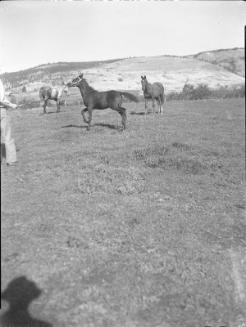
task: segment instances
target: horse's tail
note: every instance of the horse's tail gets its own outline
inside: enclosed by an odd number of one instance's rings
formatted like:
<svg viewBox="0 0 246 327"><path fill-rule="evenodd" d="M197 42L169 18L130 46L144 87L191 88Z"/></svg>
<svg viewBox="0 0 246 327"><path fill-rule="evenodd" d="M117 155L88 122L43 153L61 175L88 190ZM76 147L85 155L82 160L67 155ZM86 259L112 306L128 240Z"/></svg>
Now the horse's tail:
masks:
<svg viewBox="0 0 246 327"><path fill-rule="evenodd" d="M164 92L161 94L161 103L163 106L165 102L166 104L166 96Z"/></svg>
<svg viewBox="0 0 246 327"><path fill-rule="evenodd" d="M130 93L126 92L121 92L121 95L126 97L127 98L131 101L135 102L139 102L139 99L134 95Z"/></svg>

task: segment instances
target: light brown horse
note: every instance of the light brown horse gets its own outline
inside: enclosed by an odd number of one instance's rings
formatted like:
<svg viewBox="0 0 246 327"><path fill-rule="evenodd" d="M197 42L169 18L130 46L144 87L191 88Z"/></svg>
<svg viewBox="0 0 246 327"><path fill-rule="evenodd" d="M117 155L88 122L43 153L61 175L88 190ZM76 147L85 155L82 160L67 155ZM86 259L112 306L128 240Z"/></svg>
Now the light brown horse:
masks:
<svg viewBox="0 0 246 327"><path fill-rule="evenodd" d="M49 100L53 100L56 101L57 105L57 113L60 112L60 106L63 101L67 95L68 91L68 87L64 82L62 86L53 87L47 86L40 87L39 94L40 99L43 103L43 113L46 113L46 107L48 103Z"/></svg>
<svg viewBox="0 0 246 327"><path fill-rule="evenodd" d="M163 107L165 100L164 87L160 82L156 82L152 84L148 82L146 76L141 76L141 80L142 88L144 96L145 102L145 116L147 113L147 100L151 98L152 102L153 114L155 111L155 100L158 102L159 106L159 113L163 114Z"/></svg>
<svg viewBox="0 0 246 327"><path fill-rule="evenodd" d="M88 125L87 129L89 130L92 118L92 112L94 109L103 110L109 108L116 111L121 115L122 119L122 128L125 129L126 127L126 109L122 105L124 97L129 99L131 101L138 102L138 98L131 93L112 90L108 91L100 92L92 88L88 83L83 77L83 74L81 74L66 85L70 87L78 87L82 96L84 104L87 107L81 111L83 119ZM85 117L85 112L88 112L88 121Z"/></svg>

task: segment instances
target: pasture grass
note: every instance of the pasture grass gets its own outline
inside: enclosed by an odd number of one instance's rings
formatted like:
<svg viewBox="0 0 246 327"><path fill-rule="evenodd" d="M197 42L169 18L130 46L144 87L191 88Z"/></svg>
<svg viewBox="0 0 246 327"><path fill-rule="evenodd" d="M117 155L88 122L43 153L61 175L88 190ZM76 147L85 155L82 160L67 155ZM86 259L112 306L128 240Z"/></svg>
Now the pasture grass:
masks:
<svg viewBox="0 0 246 327"><path fill-rule="evenodd" d="M31 304L30 311L33 317L49 322L54 326L85 326L140 327L159 326L168 327L226 326L239 327L246 319L246 270L245 242L246 236L245 212L244 131L244 99L167 102L163 115L151 114L144 116L144 104L126 104L128 116L127 130L120 133L121 117L111 110L93 112L92 128L88 133L81 118L79 106L62 107L61 113L55 114L55 108L50 108L50 114L42 115L41 109L13 112L12 118L14 134L18 151L18 166L10 169L2 164L2 290L14 278L23 275L35 282L42 291L42 295ZM3 314L8 308L3 300Z"/></svg>

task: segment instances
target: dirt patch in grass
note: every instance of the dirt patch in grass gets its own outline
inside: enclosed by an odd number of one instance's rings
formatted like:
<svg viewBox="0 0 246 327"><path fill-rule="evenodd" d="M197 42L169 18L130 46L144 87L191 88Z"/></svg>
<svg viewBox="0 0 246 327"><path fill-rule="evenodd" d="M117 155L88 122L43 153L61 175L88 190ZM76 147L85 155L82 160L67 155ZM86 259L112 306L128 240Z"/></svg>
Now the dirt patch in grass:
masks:
<svg viewBox="0 0 246 327"><path fill-rule="evenodd" d="M145 184L145 180L140 170L134 167L128 167L130 168L108 166L107 164L101 164L94 167L86 166L82 167L77 173L77 192L85 193L89 194L96 193L109 193L123 194L128 195L136 193L140 193L144 191Z"/></svg>
<svg viewBox="0 0 246 327"><path fill-rule="evenodd" d="M204 161L204 156L201 156L201 152L199 148L194 147L190 145L177 142L175 142L170 145L164 146L157 143L143 148L134 150L133 155L136 159L136 160L144 162L145 166L152 168L156 168L177 170L182 172L186 174L191 174L195 175L200 174L204 174L209 171L210 173L217 170L222 168L223 166L220 160L216 158L218 153L214 152L205 153L206 157Z"/></svg>

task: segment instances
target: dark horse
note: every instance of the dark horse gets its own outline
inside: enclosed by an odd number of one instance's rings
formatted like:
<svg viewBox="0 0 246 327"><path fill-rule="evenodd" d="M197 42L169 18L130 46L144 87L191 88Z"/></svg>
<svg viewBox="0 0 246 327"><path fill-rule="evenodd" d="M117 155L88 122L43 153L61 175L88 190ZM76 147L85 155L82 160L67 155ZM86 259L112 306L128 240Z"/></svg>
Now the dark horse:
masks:
<svg viewBox="0 0 246 327"><path fill-rule="evenodd" d="M60 106L62 102L63 97L64 97L67 95L68 91L68 86L65 84L61 85L63 86L52 87L48 86L44 86L40 88L39 93L40 100L43 101L43 113L46 113L46 107L48 103L49 100L52 100L56 101L57 105L57 112L60 112Z"/></svg>
<svg viewBox="0 0 246 327"><path fill-rule="evenodd" d="M95 109L103 110L109 108L116 111L121 115L122 119L122 128L125 129L126 127L126 110L123 106L122 108L123 96L134 102L138 102L138 98L130 93L112 90L108 91L100 92L93 89L83 77L83 74L81 74L66 85L70 87L78 87L81 93L85 107L81 112L83 119L88 125L87 129L89 130L90 128L92 117L92 111ZM85 112L88 112L88 121L85 117Z"/></svg>
<svg viewBox="0 0 246 327"><path fill-rule="evenodd" d="M154 101L156 100L158 102L159 106L159 113L163 113L163 105L165 101L164 87L160 82L156 82L152 84L150 84L147 80L146 76L141 76L141 80L142 88L144 94L145 104L145 116L147 112L147 100L149 99L153 100L152 101L153 112L155 112L155 105Z"/></svg>

